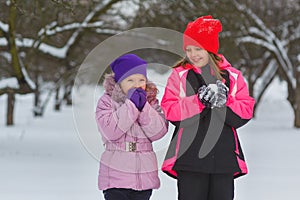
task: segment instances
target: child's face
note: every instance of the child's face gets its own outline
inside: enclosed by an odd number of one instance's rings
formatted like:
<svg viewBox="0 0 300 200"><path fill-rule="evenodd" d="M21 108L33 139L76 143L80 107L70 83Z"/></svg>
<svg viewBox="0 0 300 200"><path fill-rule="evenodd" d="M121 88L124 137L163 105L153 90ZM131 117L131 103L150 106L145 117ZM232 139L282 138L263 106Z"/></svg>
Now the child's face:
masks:
<svg viewBox="0 0 300 200"><path fill-rule="evenodd" d="M146 82L147 80L145 76L141 74L134 74L129 76L120 82L120 86L122 90L125 94L127 94L129 89L134 88L141 88L145 90L146 88Z"/></svg>
<svg viewBox="0 0 300 200"><path fill-rule="evenodd" d="M188 58L190 62L192 62L193 65L197 67L202 67L208 64L209 60L209 56L207 51L201 48L196 46L188 45L185 50L186 50L186 55Z"/></svg>

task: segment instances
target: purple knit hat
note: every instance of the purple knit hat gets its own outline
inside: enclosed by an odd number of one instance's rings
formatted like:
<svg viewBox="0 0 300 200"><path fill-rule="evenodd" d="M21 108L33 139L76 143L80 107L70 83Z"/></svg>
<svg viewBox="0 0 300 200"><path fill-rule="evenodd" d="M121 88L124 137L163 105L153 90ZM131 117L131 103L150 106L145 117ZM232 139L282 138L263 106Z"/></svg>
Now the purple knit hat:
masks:
<svg viewBox="0 0 300 200"><path fill-rule="evenodd" d="M119 83L126 78L131 75L136 74L141 74L145 76L147 78L146 68L147 66L147 62L134 54L126 54L119 57L110 64L110 66L115 75L115 80L118 84Z"/></svg>

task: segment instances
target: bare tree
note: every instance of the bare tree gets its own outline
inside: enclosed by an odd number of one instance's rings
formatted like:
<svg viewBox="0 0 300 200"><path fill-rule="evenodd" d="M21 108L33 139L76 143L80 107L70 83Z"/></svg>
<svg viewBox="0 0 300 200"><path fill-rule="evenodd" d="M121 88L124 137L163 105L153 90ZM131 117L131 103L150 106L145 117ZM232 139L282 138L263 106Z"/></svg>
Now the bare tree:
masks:
<svg viewBox="0 0 300 200"><path fill-rule="evenodd" d="M19 53L18 48L16 42L16 23L17 11L16 2L13 0L8 5L9 9L8 18L9 18L7 26L3 26L7 30L2 30L2 35L6 38L10 61L12 71L15 79L18 84L16 87L8 87L10 86L5 87L0 90L0 95L6 93L8 97L7 102L7 120L6 125L12 125L14 117L13 116L14 111L15 95L16 93L23 94L29 93L35 91L35 85L29 77L27 71Z"/></svg>
<svg viewBox="0 0 300 200"><path fill-rule="evenodd" d="M258 14L254 13L252 9L253 5L250 7L235 0L234 2L236 7L244 16L243 30L244 34L237 39L238 44L246 44L247 49L247 44L254 45L262 49L257 52L265 52L260 55L260 58L264 61L262 70L263 74L259 73L253 73L251 80L251 84L259 83L255 96L259 103L260 98L267 87L273 79L275 75L281 75L287 83L288 87L288 99L294 111L295 120L294 121L294 126L300 128L300 103L299 99L300 95L298 65L297 57L298 53L294 50L299 46L300 34L300 18L290 18L290 14L295 14L299 12L300 4L293 0L277 2L277 6L281 8L281 12L276 12L276 7L274 7L273 2L267 1L273 8L274 13L270 14L272 18L272 23L268 23L268 17L263 18L258 16ZM286 11L282 10L283 6L287 6L286 3L290 9ZM253 60L253 52L249 58ZM273 24L275 20L280 24ZM277 13L280 13L280 16L276 16ZM265 57L261 55L267 55Z"/></svg>
<svg viewBox="0 0 300 200"><path fill-rule="evenodd" d="M52 82L54 83L48 94L54 93L52 92L59 88L65 89L61 98L66 100L71 103L70 99L72 83L76 73L76 69L95 44L99 43L104 36L115 34L119 23L111 24L108 16L113 15L113 12L121 13L119 3L131 2L127 0L109 0L96 2L92 1L22 1L12 0L0 3L1 10L6 11L0 14L0 55L2 62L0 68L5 73L1 73L0 82L10 80L16 84L9 84L0 88L0 95L4 94L8 95L7 125L13 125L13 112L14 108L15 94L26 94L36 92L34 113L41 116L45 103L49 102L48 95L44 102L40 101L41 88L45 88L39 84ZM82 36L87 33L91 34L90 41L94 42L93 46L82 43ZM62 102L59 97L57 102ZM121 19L126 22L126 18Z"/></svg>

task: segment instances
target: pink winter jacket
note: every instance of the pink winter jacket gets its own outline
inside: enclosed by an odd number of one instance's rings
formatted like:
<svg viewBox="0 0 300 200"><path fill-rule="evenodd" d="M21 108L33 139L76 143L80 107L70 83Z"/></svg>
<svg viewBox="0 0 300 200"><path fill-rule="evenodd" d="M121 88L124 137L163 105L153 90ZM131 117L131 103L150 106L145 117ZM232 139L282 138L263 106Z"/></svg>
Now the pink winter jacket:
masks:
<svg viewBox="0 0 300 200"><path fill-rule="evenodd" d="M168 80L164 95L162 99L161 105L167 120L174 121L182 121L191 118L196 115L197 115L203 111L205 107L199 100L197 95L186 96L186 77L189 70L193 69L191 65L187 65L185 68L181 66L173 69L171 74ZM227 70L229 74L230 84L229 92L226 106L242 119L249 120L252 118L255 101L249 94L247 85L240 71L232 67L230 63L226 60L224 56L220 55L224 61L220 63L221 70ZM172 177L177 178L177 173L173 168L178 158L178 152L181 144L180 143L181 135L184 129L180 129L178 136L178 140L174 142L174 147L169 148L166 158L163 163L162 170ZM235 178L248 173L248 171L240 145L237 133L236 128L232 127L236 146L235 148L236 158L240 171L233 174Z"/></svg>
<svg viewBox="0 0 300 200"><path fill-rule="evenodd" d="M110 75L105 78L104 84L105 94L99 99L96 110L96 120L106 149L101 157L98 181L98 185L100 190L112 188L128 188L138 190L157 189L160 185L156 155L152 147L152 142L161 138L167 133L168 124L162 113L156 97L156 90L152 89L157 87L152 83L147 83L150 89L147 90L147 101L141 113L130 100L126 98L119 85L115 83L113 75ZM136 148L136 150L131 151L130 148ZM135 143L133 147L131 142Z"/></svg>
<svg viewBox="0 0 300 200"><path fill-rule="evenodd" d="M161 102L162 108L166 116L167 120L174 121L181 121L191 117L202 112L205 107L199 100L197 95L190 96L186 97L185 93L186 83L186 77L187 73L190 68L176 67L178 68L173 69L172 73L169 78L166 88L165 93ZM230 83L231 87L229 91L228 99L226 105L242 118L244 119L248 119L252 118L255 101L252 97L249 96L248 88L244 79L240 71L232 67L230 63L226 59L223 55L220 55L224 61L220 63L221 69L229 72Z"/></svg>

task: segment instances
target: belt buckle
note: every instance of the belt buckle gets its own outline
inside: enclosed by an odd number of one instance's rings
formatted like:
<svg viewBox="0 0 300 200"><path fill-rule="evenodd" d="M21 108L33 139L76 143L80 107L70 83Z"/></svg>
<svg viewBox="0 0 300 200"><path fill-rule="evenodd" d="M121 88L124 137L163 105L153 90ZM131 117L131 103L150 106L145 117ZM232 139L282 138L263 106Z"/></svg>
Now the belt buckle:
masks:
<svg viewBox="0 0 300 200"><path fill-rule="evenodd" d="M135 152L136 150L136 142L126 142L126 151L131 152Z"/></svg>

